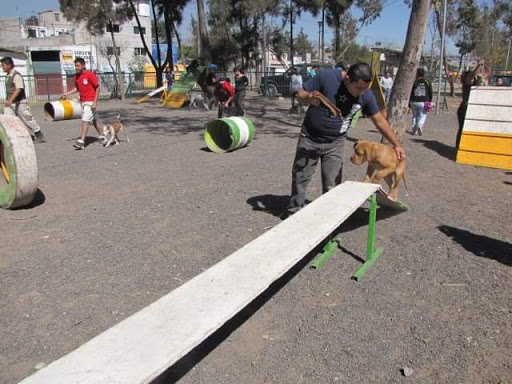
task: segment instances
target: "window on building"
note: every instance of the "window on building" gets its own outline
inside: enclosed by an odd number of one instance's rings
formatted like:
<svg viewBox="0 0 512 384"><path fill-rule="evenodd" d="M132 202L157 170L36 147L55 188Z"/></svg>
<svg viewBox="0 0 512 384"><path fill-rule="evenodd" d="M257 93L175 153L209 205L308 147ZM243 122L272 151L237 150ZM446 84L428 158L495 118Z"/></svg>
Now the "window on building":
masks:
<svg viewBox="0 0 512 384"><path fill-rule="evenodd" d="M114 33L118 33L120 32L120 28L119 24L113 24L113 31ZM111 24L107 24L106 27L106 31L108 32L112 32Z"/></svg>
<svg viewBox="0 0 512 384"><path fill-rule="evenodd" d="M30 38L35 38L36 36L36 30L32 29L28 29L27 31L29 39Z"/></svg>
<svg viewBox="0 0 512 384"><path fill-rule="evenodd" d="M134 26L134 34L140 35L140 31L142 31L142 35L145 35L146 29L147 28L143 27L139 28L138 26Z"/></svg>
<svg viewBox="0 0 512 384"><path fill-rule="evenodd" d="M107 46L107 55L112 56L110 55L114 55L114 51L113 47L109 46L108 48ZM117 49L117 55L120 55L121 54L121 50L120 47L116 47Z"/></svg>
<svg viewBox="0 0 512 384"><path fill-rule="evenodd" d="M145 49L143 48L134 48L134 55L137 56L145 56Z"/></svg>
<svg viewBox="0 0 512 384"><path fill-rule="evenodd" d="M54 13L54 20L56 21L60 21L60 15L58 13Z"/></svg>

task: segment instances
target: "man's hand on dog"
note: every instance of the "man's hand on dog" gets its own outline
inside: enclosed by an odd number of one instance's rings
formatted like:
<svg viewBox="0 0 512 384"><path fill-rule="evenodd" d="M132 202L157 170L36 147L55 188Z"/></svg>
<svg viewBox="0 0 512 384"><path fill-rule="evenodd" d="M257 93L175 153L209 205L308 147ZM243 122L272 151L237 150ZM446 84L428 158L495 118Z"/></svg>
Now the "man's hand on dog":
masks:
<svg viewBox="0 0 512 384"><path fill-rule="evenodd" d="M397 155L398 160L400 161L405 160L406 156L404 148L400 145L396 146L395 145L394 149Z"/></svg>
<svg viewBox="0 0 512 384"><path fill-rule="evenodd" d="M318 96L322 94L320 92L315 90L309 93L310 103L311 105L315 106L319 106L321 103L320 97Z"/></svg>

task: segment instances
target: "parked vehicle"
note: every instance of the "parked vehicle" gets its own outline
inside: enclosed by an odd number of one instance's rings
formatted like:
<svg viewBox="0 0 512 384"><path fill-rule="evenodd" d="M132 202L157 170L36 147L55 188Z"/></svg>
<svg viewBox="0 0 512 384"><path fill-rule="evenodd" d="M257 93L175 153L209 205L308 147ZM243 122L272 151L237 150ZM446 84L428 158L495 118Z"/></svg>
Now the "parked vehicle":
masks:
<svg viewBox="0 0 512 384"><path fill-rule="evenodd" d="M512 75L508 75L496 74L497 75L492 75L489 85L492 86L496 86L498 82L498 79L501 79L502 83L502 86L512 86Z"/></svg>
<svg viewBox="0 0 512 384"><path fill-rule="evenodd" d="M260 89L262 93L270 97L276 97L279 95L286 96L290 96L290 86L293 66L291 67L283 73L264 76L261 79ZM302 77L304 82L310 78L309 72L315 64L309 63L304 63L302 64L298 64L294 66ZM332 65L320 64L320 70L328 68L332 68Z"/></svg>

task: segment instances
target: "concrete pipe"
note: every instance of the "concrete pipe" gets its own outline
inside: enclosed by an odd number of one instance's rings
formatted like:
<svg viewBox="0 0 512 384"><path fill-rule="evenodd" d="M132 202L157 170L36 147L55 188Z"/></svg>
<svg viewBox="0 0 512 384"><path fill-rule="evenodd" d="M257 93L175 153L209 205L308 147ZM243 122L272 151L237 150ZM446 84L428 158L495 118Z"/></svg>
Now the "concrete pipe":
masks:
<svg viewBox="0 0 512 384"><path fill-rule="evenodd" d="M37 191L38 172L36 154L33 142L31 136L23 122L17 116L0 115L0 208L14 208L24 206L30 204L33 200Z"/></svg>
<svg viewBox="0 0 512 384"><path fill-rule="evenodd" d="M65 120L72 119L76 119L81 117L82 111L82 107L80 102L76 100L59 100L57 101L49 102L45 103L44 108L44 113L47 118L53 121Z"/></svg>
<svg viewBox="0 0 512 384"><path fill-rule="evenodd" d="M243 147L253 140L255 133L255 127L250 119L243 117L230 117L212 121L206 124L205 129L205 143L210 150L216 153L225 153Z"/></svg>

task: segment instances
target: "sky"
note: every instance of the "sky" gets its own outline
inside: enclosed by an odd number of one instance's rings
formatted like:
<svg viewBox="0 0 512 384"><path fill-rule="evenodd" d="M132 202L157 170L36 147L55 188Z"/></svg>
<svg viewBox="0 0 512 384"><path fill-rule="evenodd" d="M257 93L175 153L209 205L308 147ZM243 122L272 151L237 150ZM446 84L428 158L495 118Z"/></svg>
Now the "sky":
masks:
<svg viewBox="0 0 512 384"><path fill-rule="evenodd" d="M405 39L410 10L405 4L403 0L386 0L383 11L378 19L368 26L364 27L357 38L357 43L372 47L379 41L382 46L397 49L402 49ZM4 6L0 8L0 18L15 17L19 17L26 18L30 16L35 15L39 12L54 9L59 9L59 0L17 0L16 5L8 6ZM318 25L319 17L314 18L309 14L303 14L301 18L297 21L294 31L299 31L301 26L315 47L318 47ZM183 24L179 28L181 36L185 41L190 38L191 34L190 27L190 14L197 15L196 5L196 1L191 1L184 11ZM332 39L332 32L329 28L325 28L325 37L326 43ZM454 51L453 43L448 40L447 45L449 51ZM427 43L431 40L427 29L426 37ZM276 22L281 23L281 18ZM428 49L430 49L430 43L428 43Z"/></svg>

